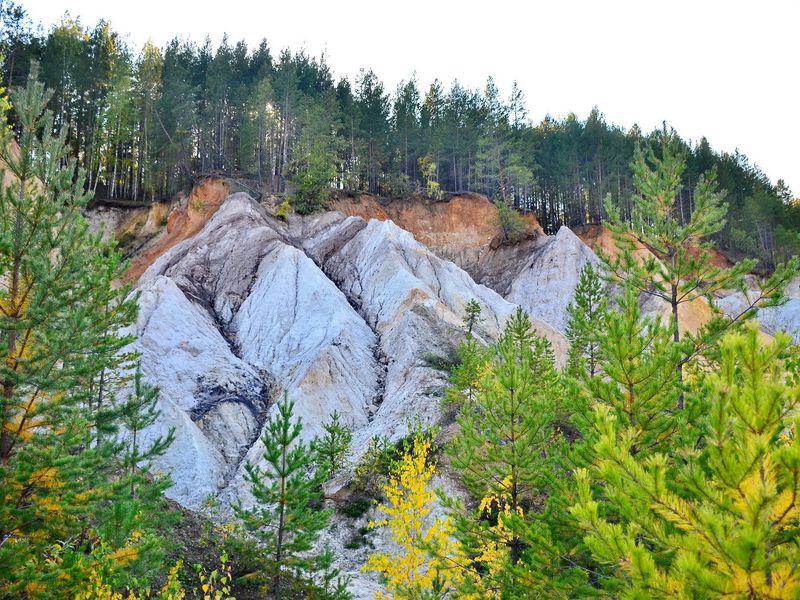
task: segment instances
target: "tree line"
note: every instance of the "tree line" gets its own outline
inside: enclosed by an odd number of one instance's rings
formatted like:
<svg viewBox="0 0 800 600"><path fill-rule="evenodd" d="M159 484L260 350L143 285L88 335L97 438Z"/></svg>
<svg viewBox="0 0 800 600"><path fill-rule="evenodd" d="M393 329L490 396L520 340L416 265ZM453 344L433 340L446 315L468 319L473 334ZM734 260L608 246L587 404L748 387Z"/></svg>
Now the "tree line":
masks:
<svg viewBox="0 0 800 600"><path fill-rule="evenodd" d="M56 132L64 131L72 154L87 173L87 187L100 198L151 200L166 198L190 185L195 174L214 172L256 180L265 193L293 195L299 212L314 210L333 188L390 196L433 195L449 192L478 192L536 215L546 232L553 233L560 227L596 224L606 217L604 198L611 193L624 217L630 215L634 188L630 166L636 146L658 149L667 134L685 157L686 167L674 210L687 222L694 209L693 187L703 173L713 168L730 208L725 226L715 237L722 247L760 258L768 268L797 251L800 208L782 181L775 185L741 153L716 153L705 138L690 144L665 128L646 133L636 126L627 130L609 123L595 107L584 120L573 113L560 120L547 116L538 125L527 118L525 93L515 84L506 98L490 77L482 89L470 89L453 80L449 87L437 79L425 90L413 76L390 91L372 70L363 70L353 79L335 77L325 58L284 50L275 54L265 40L253 48L225 37L217 47L174 39L161 48L148 43L137 53L103 20L91 28L68 16L45 33L34 28L21 7L7 2L2 10L4 83L10 88L23 84L33 60L41 63L41 79L54 93L50 102Z"/></svg>

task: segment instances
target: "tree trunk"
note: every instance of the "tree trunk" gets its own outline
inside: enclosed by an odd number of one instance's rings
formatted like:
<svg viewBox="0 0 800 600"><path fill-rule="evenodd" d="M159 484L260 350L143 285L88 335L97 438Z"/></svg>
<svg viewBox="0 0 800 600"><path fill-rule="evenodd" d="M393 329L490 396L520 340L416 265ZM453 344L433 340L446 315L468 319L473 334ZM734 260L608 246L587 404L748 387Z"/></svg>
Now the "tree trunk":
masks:
<svg viewBox="0 0 800 600"><path fill-rule="evenodd" d="M671 289L671 304L673 320L672 326L673 330L673 340L676 344L680 342L679 315L679 304L677 296L678 288L677 284L672 284ZM677 367L677 376L679 385L682 385L683 381L683 362L679 360ZM678 409L683 410L685 402L684 394L681 390L678 400Z"/></svg>

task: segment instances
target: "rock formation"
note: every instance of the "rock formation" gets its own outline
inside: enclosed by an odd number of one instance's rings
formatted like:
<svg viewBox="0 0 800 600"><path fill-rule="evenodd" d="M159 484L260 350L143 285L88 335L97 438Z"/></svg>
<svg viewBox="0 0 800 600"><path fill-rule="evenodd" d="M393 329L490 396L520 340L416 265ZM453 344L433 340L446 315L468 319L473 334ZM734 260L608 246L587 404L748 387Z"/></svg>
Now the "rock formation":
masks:
<svg viewBox="0 0 800 600"><path fill-rule="evenodd" d="M355 431L354 454L364 449L371 435L404 436L411 418L435 423L447 375L427 365L425 355L449 355L463 336L463 306L473 297L482 305L484 318L478 332L487 341L496 338L515 306L487 287L475 283L464 270L438 257L394 223L326 213L316 218L294 218L287 224L271 216L249 196L239 193L229 197L196 235L173 246L149 267L138 284L140 313L135 332L146 377L161 388L162 417L152 436L175 426L177 438L160 467L170 472L175 483L168 494L190 507L199 507L208 495L217 495L227 501L247 500L241 472L245 461L257 462L261 454L259 434L268 409L283 389L297 402L296 412L305 422L304 436L313 437L335 409ZM561 361L567 349L563 336L547 324L534 318L535 329L550 339Z"/></svg>

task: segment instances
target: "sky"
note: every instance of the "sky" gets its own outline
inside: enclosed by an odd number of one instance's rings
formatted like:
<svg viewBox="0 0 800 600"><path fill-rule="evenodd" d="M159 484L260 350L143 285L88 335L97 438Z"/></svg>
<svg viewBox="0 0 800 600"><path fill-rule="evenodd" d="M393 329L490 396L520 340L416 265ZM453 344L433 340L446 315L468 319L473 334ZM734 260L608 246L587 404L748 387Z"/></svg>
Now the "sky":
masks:
<svg viewBox="0 0 800 600"><path fill-rule="evenodd" d="M800 194L800 0L724 1L580 0L482 0L406 0L391 2L352 0L213 1L20 0L32 18L47 29L67 11L90 26L103 17L137 49L148 40L160 46L176 36L200 42L208 35L216 45L226 32L230 41L246 40L252 47L265 37L274 55L285 47L318 55L324 52L335 76L355 77L361 68L373 68L390 90L415 72L422 91L437 77L448 87L455 78L468 87L482 88L490 74L506 96L515 80L525 92L530 119L538 123L546 114L560 118L574 111L583 120L596 105L609 121L627 128L635 123L648 132L665 121L685 139L696 141L705 136L716 151L741 151L774 182L783 178L798 197Z"/></svg>

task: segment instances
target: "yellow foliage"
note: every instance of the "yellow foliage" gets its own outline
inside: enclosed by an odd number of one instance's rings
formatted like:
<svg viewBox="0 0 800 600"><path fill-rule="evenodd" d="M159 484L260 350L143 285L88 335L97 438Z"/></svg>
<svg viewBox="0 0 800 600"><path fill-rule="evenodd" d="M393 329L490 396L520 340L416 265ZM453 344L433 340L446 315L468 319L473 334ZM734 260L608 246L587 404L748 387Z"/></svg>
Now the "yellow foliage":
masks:
<svg viewBox="0 0 800 600"><path fill-rule="evenodd" d="M137 559L139 555L138 549L129 546L125 546L113 552L109 555L109 558L116 567L122 567L127 565Z"/></svg>
<svg viewBox="0 0 800 600"><path fill-rule="evenodd" d="M452 538L453 526L449 518L438 518L429 524L429 518L436 495L427 487L436 469L429 462L430 442L419 436L410 450L405 451L397 468L384 489L387 501L379 505L379 509L387 517L369 524L371 528L385 526L389 528L393 540L401 549L401 555L376 553L369 556L363 570L378 572L386 578L386 586L393 596L377 595L378 599L418 597L421 591L436 589L445 592L454 588L457 581L457 564L461 562L459 546Z"/></svg>
<svg viewBox="0 0 800 600"><path fill-rule="evenodd" d="M521 517L525 514L520 506L513 510L511 500L511 477L507 476L500 484L501 493L490 493L483 497L479 505L479 512L484 514L497 511L497 522L489 528L489 533L478 548L478 552L473 561L482 566L483 577L474 576L474 570L464 575L472 574L471 581L479 592L465 596L468 600L479 600L483 598L501 598L500 590L486 588L482 583L494 581L496 575L501 573L510 564L510 544L514 538L514 532L505 524L514 512Z"/></svg>

